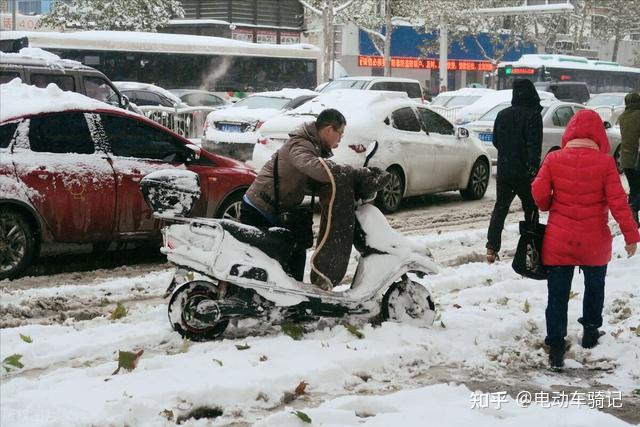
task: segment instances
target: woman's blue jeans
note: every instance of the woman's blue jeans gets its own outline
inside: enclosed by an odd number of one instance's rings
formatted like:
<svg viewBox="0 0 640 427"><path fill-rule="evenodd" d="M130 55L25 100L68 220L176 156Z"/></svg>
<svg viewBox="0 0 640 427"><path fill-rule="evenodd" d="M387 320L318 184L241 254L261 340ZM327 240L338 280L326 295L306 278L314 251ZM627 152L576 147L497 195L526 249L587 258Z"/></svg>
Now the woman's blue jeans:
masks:
<svg viewBox="0 0 640 427"><path fill-rule="evenodd" d="M548 301L546 311L547 336L544 343L551 345L563 343L567 332L567 321L568 303L575 266L549 266L548 285ZM583 315L578 321L586 327L599 328L602 324L602 313L604 297L605 280L607 265L602 266L581 266L584 276L585 288L583 302Z"/></svg>

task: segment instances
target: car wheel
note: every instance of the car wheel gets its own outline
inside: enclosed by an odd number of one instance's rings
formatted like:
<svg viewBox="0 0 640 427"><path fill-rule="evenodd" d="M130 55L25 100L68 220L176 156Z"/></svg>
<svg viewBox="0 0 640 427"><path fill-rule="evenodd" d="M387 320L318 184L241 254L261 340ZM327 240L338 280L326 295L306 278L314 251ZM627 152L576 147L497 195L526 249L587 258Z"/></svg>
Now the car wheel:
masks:
<svg viewBox="0 0 640 427"><path fill-rule="evenodd" d="M488 163L483 159L477 159L472 168L468 184L466 188L460 191L460 192L464 200L479 200L484 196L488 187L490 175Z"/></svg>
<svg viewBox="0 0 640 427"><path fill-rule="evenodd" d="M12 279L18 276L29 266L36 251L37 246L35 237L31 226L23 214L12 210L6 210L0 213L0 280L8 278Z"/></svg>
<svg viewBox="0 0 640 427"><path fill-rule="evenodd" d="M239 222L240 218L240 210L242 202L242 198L245 192L240 192L234 194L229 197L225 201L219 209L216 215L216 218L219 218L231 220Z"/></svg>
<svg viewBox="0 0 640 427"><path fill-rule="evenodd" d="M376 200L376 205L385 213L391 213L397 210L399 207L403 198L404 192L404 179L401 172L398 168L390 168L386 171L391 174L391 178L388 184L380 191L378 193Z"/></svg>

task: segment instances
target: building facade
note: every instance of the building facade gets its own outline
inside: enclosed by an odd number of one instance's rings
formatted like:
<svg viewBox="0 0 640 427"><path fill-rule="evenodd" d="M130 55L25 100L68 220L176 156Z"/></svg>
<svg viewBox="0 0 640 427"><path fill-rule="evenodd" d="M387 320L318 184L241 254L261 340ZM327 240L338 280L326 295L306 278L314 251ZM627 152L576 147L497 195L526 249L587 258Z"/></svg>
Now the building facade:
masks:
<svg viewBox="0 0 640 427"><path fill-rule="evenodd" d="M183 34L223 37L257 43L284 44L300 43L304 24L304 15L303 6L296 0L180 0L185 13L183 18L171 20L168 26L160 30L163 32Z"/></svg>

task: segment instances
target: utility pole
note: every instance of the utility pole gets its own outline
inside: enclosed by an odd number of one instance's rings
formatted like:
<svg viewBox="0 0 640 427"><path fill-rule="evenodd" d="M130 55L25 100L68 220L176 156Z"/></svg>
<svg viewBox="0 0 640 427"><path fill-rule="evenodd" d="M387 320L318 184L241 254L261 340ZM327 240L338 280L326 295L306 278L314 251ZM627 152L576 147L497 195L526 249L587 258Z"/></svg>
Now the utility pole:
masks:
<svg viewBox="0 0 640 427"><path fill-rule="evenodd" d="M12 14L12 30L16 31L16 20L17 16L18 0L11 0L13 1Z"/></svg>
<svg viewBox="0 0 640 427"><path fill-rule="evenodd" d="M440 43L439 50L439 93L447 91L448 83L448 67L447 69L448 61L448 29L447 24L445 18L441 18L439 29L439 39Z"/></svg>

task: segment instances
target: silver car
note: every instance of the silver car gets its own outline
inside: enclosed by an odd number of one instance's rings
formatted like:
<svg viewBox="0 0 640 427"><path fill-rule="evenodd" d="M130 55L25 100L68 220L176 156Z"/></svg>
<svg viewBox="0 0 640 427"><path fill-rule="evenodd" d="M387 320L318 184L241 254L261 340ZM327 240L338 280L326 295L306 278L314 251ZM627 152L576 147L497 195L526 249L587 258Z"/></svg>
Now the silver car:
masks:
<svg viewBox="0 0 640 427"><path fill-rule="evenodd" d="M541 101L542 109L543 130L542 159L550 152L561 148L561 139L567 125L570 120L576 112L586 108L585 106L580 104L560 101ZM497 150L493 145L493 132L494 122L499 112L511 105L510 103L503 103L496 106L485 114L479 120L464 125L469 131L480 139L486 146L492 160L492 164L497 164ZM621 140L619 127L612 127L607 123L605 123L606 130L610 145L610 154L614 155L619 165L619 148Z"/></svg>

